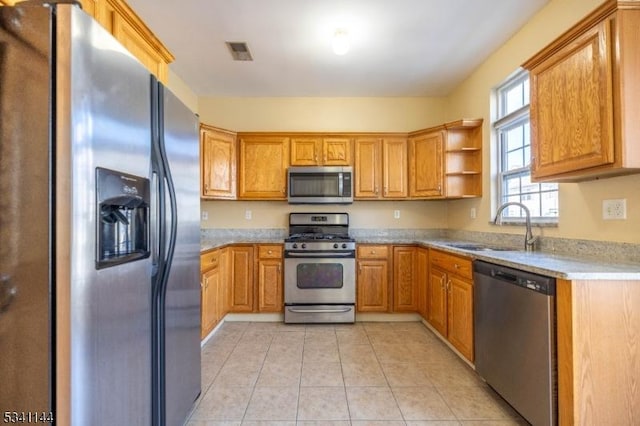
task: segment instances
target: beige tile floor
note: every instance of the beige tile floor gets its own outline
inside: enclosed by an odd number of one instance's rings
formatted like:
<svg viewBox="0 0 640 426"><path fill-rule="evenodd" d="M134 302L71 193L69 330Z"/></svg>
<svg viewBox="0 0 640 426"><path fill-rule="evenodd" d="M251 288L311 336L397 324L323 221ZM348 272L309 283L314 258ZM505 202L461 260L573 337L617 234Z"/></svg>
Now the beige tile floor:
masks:
<svg viewBox="0 0 640 426"><path fill-rule="evenodd" d="M351 325L287 325L279 323L226 322L202 349L202 393L186 426L241 425L389 425L518 425L527 423L426 327L419 322L359 323Z"/></svg>

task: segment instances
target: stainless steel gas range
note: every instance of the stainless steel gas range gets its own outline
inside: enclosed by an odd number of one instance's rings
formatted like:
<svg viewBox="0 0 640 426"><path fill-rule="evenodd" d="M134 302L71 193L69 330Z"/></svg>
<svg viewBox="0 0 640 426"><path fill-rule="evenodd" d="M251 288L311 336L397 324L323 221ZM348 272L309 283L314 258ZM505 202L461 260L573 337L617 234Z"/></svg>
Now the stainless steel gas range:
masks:
<svg viewBox="0 0 640 426"><path fill-rule="evenodd" d="M284 274L285 323L353 323L355 319L356 280L355 271L355 240L349 237L349 217L347 213L291 213L289 217L289 237L285 240L284 263Z"/></svg>

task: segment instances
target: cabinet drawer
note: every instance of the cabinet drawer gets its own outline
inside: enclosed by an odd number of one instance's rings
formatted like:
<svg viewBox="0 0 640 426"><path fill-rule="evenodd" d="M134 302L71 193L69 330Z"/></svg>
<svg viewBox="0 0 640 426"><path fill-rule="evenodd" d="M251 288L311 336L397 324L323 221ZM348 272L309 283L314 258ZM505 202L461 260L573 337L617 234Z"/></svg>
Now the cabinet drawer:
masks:
<svg viewBox="0 0 640 426"><path fill-rule="evenodd" d="M201 255L201 272L205 272L218 266L219 260L220 250L212 250Z"/></svg>
<svg viewBox="0 0 640 426"><path fill-rule="evenodd" d="M362 259L387 259L389 250L388 246L384 245L358 245L357 250L357 258Z"/></svg>
<svg viewBox="0 0 640 426"><path fill-rule="evenodd" d="M430 252L430 260L431 264L435 265L447 271L455 274L461 277L472 279L473 270L472 269L472 263L471 259L431 249Z"/></svg>
<svg viewBox="0 0 640 426"><path fill-rule="evenodd" d="M260 259L282 259L282 245L260 245L258 250Z"/></svg>

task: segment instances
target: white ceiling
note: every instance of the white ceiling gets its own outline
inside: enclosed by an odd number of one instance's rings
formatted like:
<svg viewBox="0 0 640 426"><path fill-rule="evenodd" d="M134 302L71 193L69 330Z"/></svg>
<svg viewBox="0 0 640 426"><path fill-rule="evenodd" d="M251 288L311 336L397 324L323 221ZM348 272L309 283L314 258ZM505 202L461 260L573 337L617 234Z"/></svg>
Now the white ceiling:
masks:
<svg viewBox="0 0 640 426"><path fill-rule="evenodd" d="M127 0L132 7L177 58L171 67L198 96L247 96L254 97L277 96L349 97L371 96L445 96L461 82L497 48L505 42L537 11L550 0L180 0ZM336 56L331 50L331 38L336 27L348 27L351 49L345 56ZM254 58L254 62L237 62L232 60L224 41L246 41Z"/></svg>

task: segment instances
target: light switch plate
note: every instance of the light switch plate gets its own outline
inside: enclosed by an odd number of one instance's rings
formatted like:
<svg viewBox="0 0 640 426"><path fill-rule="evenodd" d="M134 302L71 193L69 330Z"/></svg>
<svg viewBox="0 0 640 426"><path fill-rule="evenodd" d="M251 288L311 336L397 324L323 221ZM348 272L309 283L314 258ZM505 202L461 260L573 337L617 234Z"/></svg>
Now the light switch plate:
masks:
<svg viewBox="0 0 640 426"><path fill-rule="evenodd" d="M251 220L252 218L252 211L250 210L245 210L245 219L247 220Z"/></svg>
<svg viewBox="0 0 640 426"><path fill-rule="evenodd" d="M603 200L603 209L602 216L604 220L626 220L626 199L612 199L610 200Z"/></svg>
<svg viewBox="0 0 640 426"><path fill-rule="evenodd" d="M400 210L394 210L394 217L395 219L399 219L400 217Z"/></svg>
<svg viewBox="0 0 640 426"><path fill-rule="evenodd" d="M206 211L202 211L201 214L201 220L203 221L207 221L208 219L208 212Z"/></svg>

